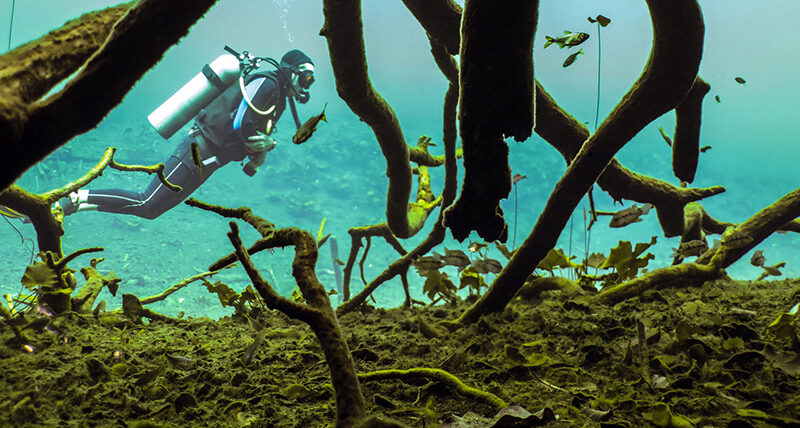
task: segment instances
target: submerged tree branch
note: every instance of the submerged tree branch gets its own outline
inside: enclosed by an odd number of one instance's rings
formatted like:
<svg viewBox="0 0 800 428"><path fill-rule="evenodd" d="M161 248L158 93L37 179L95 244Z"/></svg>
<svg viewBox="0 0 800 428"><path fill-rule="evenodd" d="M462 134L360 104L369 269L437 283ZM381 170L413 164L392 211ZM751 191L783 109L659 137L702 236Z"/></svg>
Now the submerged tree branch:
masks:
<svg viewBox="0 0 800 428"><path fill-rule="evenodd" d="M552 193L532 232L503 269L485 294L458 319L463 323L474 323L481 315L502 310L516 293L533 270L555 244L557 239L580 200L598 178L616 153L637 133L650 122L679 104L695 79L702 55L704 26L701 12L696 0L647 0L652 20L654 38L652 52L643 74L599 128L583 145Z"/></svg>

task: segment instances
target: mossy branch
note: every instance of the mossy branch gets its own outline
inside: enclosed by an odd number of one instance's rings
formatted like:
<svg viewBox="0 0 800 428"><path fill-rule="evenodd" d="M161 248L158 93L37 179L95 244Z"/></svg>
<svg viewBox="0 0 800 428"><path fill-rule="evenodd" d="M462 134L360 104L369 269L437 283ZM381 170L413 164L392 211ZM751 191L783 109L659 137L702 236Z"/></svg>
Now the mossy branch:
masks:
<svg viewBox="0 0 800 428"><path fill-rule="evenodd" d="M687 263L661 268L647 273L632 280L601 292L593 297L592 300L602 304L611 305L621 302L629 298L641 295L645 290L658 289L674 286L686 287L699 285L707 281L717 279L724 275L723 264L727 251L723 245L713 253L713 256L708 264L694 263Z"/></svg>
<svg viewBox="0 0 800 428"><path fill-rule="evenodd" d="M443 383L463 395L472 398L490 405L499 411L509 406L505 402L505 401L493 394L467 385L455 376L444 370L432 368L413 368L404 370L398 369L390 369L358 374L359 379L366 382L375 380L396 379L407 380L421 377Z"/></svg>
<svg viewBox="0 0 800 428"><path fill-rule="evenodd" d="M167 179L164 173L165 166L162 162L152 166L136 165L125 165L112 161L109 167L122 171L132 171L145 172L149 174L155 173L163 184L172 191L179 192L183 189L181 186L170 183Z"/></svg>
<svg viewBox="0 0 800 428"><path fill-rule="evenodd" d="M164 300L170 295L192 283L193 282L206 278L211 277L219 272L221 269L201 273L188 277L177 283L160 293L156 295L140 299L141 303L145 305ZM223 269L233 268L233 264L222 268Z"/></svg>
<svg viewBox="0 0 800 428"><path fill-rule="evenodd" d="M26 77L17 77L18 86L9 82L0 92L0 150L16 155L0 157L0 190L5 189L26 170L74 137L93 128L118 104L145 72L160 61L165 51L187 33L190 28L217 0L178 0L167 2L156 0L141 0L130 6L111 10L105 19L84 15L82 25L68 24L65 37L75 36L82 40L67 45L64 55L76 54L66 67L58 60L41 61L34 72L39 76L55 76L39 80L36 89L26 93L23 89ZM35 101L49 90L62 78L57 77L82 65L80 71L63 89L43 100ZM49 46L50 52L64 48L50 45L51 38L45 37L35 42L31 49L36 49L40 46ZM23 61L15 61L17 67L26 68L30 66L29 58L25 57ZM127 12L117 20L116 15L127 7ZM95 39L87 45L86 40Z"/></svg>

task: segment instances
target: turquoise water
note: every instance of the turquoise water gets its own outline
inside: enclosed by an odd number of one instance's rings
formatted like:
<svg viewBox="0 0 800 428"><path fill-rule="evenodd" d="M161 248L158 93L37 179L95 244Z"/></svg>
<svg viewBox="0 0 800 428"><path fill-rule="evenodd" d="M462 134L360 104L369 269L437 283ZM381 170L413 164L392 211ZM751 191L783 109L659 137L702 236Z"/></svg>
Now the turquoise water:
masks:
<svg viewBox="0 0 800 428"><path fill-rule="evenodd" d="M318 113L326 101L329 124L323 122L311 141L299 147L289 143L293 131L289 113L278 123L277 146L255 178L246 177L234 162L216 173L192 196L206 202L234 207L245 206L279 226L297 226L316 233L322 218L327 218L326 230L338 238L341 259L346 258L350 245L347 228L384 221L386 185L385 163L371 130L337 97L325 39L318 35L324 19L319 0L226 0L215 6L135 87L96 129L78 137L22 177L17 183L31 192L45 192L78 178L110 145L118 148L116 159L123 163L152 164L166 160L180 136L165 142L147 123L145 116L219 54L225 44L263 56L279 57L289 49L300 48L314 60L317 72L310 103L300 107L301 119ZM713 147L702 155L694 187L724 185L728 192L702 201L707 210L720 220L740 222L794 189L800 181L800 146L796 143L794 102L799 98L796 82L797 56L790 53L800 2L775 0L758 2L718 0L701 2L706 21L706 43L700 75L713 86L704 103L701 144ZM542 1L534 58L537 78L563 107L593 127L597 89L598 31L585 17L602 14L613 20L602 32L600 120L610 111L639 75L648 57L652 33L644 1L606 2L600 10L593 1ZM100 266L122 278L121 290L142 297L155 294L188 276L206 270L208 265L229 252L227 220L182 204L155 220L96 212L79 213L65 220L64 252L103 245L105 261ZM427 36L401 2L375 0L362 2L371 83L394 108L407 140L413 144L422 133L440 142L442 103L447 84L431 58ZM530 232L565 164L560 155L539 137L520 144L509 140L511 169L529 176L518 187L517 243ZM118 3L114 1L17 0L11 42L12 48L42 35L82 13ZM657 128L674 129L674 115L669 113L645 128L617 156L631 170L678 184L671 171L671 154ZM651 268L670 264L670 247L677 247L678 238L663 238L653 212L640 222L621 229L610 229L604 220L593 228L590 251L607 253L620 239L643 243L658 235ZM0 292L15 294L31 252L8 224L0 221ZM180 312L217 317L227 312L197 282L153 308L170 315ZM759 245L770 264L786 261L785 275L795 277L800 273L797 236L777 234ZM255 262L285 295L295 286L290 275L291 249L258 254ZM543 47L545 35L558 36L566 30L587 32L591 35L576 63L565 69L561 65L569 51ZM151 179L146 174L109 171L88 187L144 188ZM385 243L375 240L364 268L367 281L379 274L396 256ZM558 243L566 252L583 258L583 203L575 213L570 250L569 225ZM393 306L403 301L398 279L380 286L375 295L380 305ZM755 279L762 270L748 264L749 253L727 271L737 279ZM335 288L328 246L320 252L318 275L327 288ZM239 291L249 283L241 267L222 272L216 277ZM11 2L0 4L0 47L10 19ZM618 210L604 193L595 192L599 210ZM508 222L513 223L514 193L503 204ZM420 234L403 243L410 250L426 235L433 219ZM434 192L442 190L442 171L432 170ZM413 297L423 299L417 275L411 273ZM33 227L13 221L26 238L34 238ZM448 239L444 246L466 250L467 244ZM256 233L242 227L245 243L256 240ZM88 264L88 255L72 263L74 269ZM356 291L362 287L356 272L350 286ZM735 82L735 75L747 79L746 87ZM431 150L441 155L441 144ZM114 306L119 300L104 296ZM489 256L502 260L496 251Z"/></svg>

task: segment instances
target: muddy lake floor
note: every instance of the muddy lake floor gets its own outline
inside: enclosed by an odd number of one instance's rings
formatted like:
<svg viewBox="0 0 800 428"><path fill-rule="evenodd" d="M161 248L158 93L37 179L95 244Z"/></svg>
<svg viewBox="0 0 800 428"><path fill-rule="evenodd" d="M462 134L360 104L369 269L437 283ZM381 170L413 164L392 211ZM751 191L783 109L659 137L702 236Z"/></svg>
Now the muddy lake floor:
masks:
<svg viewBox="0 0 800 428"><path fill-rule="evenodd" d="M566 299L553 291L540 301L515 300L503 313L489 315L472 325L438 337L421 333L420 322L435 326L437 321L454 318L468 306L466 302L426 307L384 309L368 307L340 318L358 372L425 367L446 370L468 385L494 394L510 406L520 406L532 413L544 411L543 421L533 416L518 425L496 424L498 408L478 399L460 394L443 383L426 379L367 381L361 386L369 414L381 414L415 427L461 427L522 426L585 427L694 426L699 427L800 426L800 347L797 322L769 326L800 299L800 279L778 281L714 281L697 288L654 290L614 306L589 305L579 299ZM241 427L327 427L334 422L335 406L328 369L315 336L307 326L270 310L258 314L266 338L247 361L242 360L257 331L242 317L180 319L136 324L120 316L83 314L61 315L40 331L26 330L30 343L20 346L10 328L0 325L0 426L103 426L142 427L202 426ZM643 333L648 346L639 345Z"/></svg>

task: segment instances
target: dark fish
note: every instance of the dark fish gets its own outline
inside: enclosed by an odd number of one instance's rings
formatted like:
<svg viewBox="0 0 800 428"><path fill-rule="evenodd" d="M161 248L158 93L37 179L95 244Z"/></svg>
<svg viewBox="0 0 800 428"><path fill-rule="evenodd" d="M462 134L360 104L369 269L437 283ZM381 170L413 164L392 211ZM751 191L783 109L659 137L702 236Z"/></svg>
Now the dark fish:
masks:
<svg viewBox="0 0 800 428"><path fill-rule="evenodd" d="M241 362L245 365L247 365L251 362L257 348L264 342L266 336L267 330L263 329L255 335L254 340L251 344L247 346L241 358Z"/></svg>
<svg viewBox="0 0 800 428"><path fill-rule="evenodd" d="M782 273L779 269L784 267L786 262L782 262L772 266L761 266L763 267L765 276L769 275L774 276L778 276L782 275Z"/></svg>
<svg viewBox="0 0 800 428"><path fill-rule="evenodd" d="M758 250L753 253L753 254L750 260L751 265L759 267L763 266L766 260L762 250Z"/></svg>
<svg viewBox="0 0 800 428"><path fill-rule="evenodd" d="M738 83L744 85L746 85L746 80L742 78L737 76L734 80Z"/></svg>
<svg viewBox="0 0 800 428"><path fill-rule="evenodd" d="M443 261L433 256L424 256L418 258L413 264L415 268L419 271L425 271L438 270L446 264Z"/></svg>
<svg viewBox="0 0 800 428"><path fill-rule="evenodd" d="M523 179L527 178L527 175L517 173L512 176L512 184L515 184Z"/></svg>
<svg viewBox="0 0 800 428"><path fill-rule="evenodd" d="M582 49L579 50L579 51L572 54L568 56L562 65L565 68L571 65L576 61L577 57L579 54L583 54Z"/></svg>
<svg viewBox="0 0 800 428"><path fill-rule="evenodd" d="M714 98L717 103L720 103L721 101L719 94L718 96L717 94Z"/></svg>
<svg viewBox="0 0 800 428"><path fill-rule="evenodd" d="M610 19L605 17L602 15L597 15L597 17L595 18L588 17L589 23L593 23L597 22L601 27L606 27L611 21Z"/></svg>
<svg viewBox="0 0 800 428"><path fill-rule="evenodd" d="M736 230L731 227L724 233L721 242L722 245L729 249L734 249L743 247L749 244L753 241L753 238L749 235L743 232Z"/></svg>
<svg viewBox="0 0 800 428"><path fill-rule="evenodd" d="M635 204L632 207L618 211L613 215L609 225L610 227L615 228L623 227L627 225L641 221L641 216L647 214L654 206L648 203L640 207Z"/></svg>
<svg viewBox="0 0 800 428"><path fill-rule="evenodd" d="M445 255L441 255L435 252L433 253L433 257L438 260L440 260L446 265L454 266L458 267L459 272L463 269L470 264L470 259L463 251L459 250L449 250L445 247Z"/></svg>
<svg viewBox="0 0 800 428"><path fill-rule="evenodd" d="M327 102L322 111L319 115L313 116L303 123L291 140L296 144L300 144L310 139L313 134L316 130L319 122L322 121L327 121L325 114L325 110L327 106Z"/></svg>
<svg viewBox="0 0 800 428"><path fill-rule="evenodd" d="M546 36L546 43L543 48L545 48L554 43L560 46L560 48L577 46L584 42L589 38L589 34L580 32L574 33L576 32L565 31L563 36L559 37L555 37Z"/></svg>
<svg viewBox="0 0 800 428"><path fill-rule="evenodd" d="M699 256L706 252L709 248L706 242L702 240L694 240L681 243L677 249L673 248L673 253L670 258L684 258L694 256Z"/></svg>
<svg viewBox="0 0 800 428"><path fill-rule="evenodd" d="M712 148L711 146L707 145L708 146L704 146L699 149L700 152L703 153Z"/></svg>
<svg viewBox="0 0 800 428"><path fill-rule="evenodd" d="M485 258L473 261L471 264L472 269L479 274L494 273L494 274L498 273L502 270L502 266L499 261L493 259Z"/></svg>
<svg viewBox="0 0 800 428"><path fill-rule="evenodd" d="M660 126L659 131L662 137L668 145L669 146L671 147L672 145L672 140L670 136L666 133L663 127L661 127Z"/></svg>

